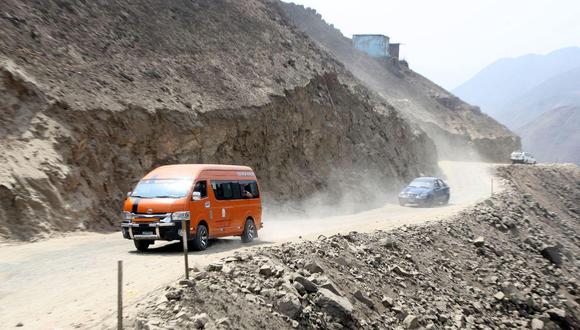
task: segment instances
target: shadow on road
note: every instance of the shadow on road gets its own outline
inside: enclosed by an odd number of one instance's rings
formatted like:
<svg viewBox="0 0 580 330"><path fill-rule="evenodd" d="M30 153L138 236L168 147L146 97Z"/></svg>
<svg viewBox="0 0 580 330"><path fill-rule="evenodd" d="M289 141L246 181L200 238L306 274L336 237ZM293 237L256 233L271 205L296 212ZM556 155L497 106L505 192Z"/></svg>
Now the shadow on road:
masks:
<svg viewBox="0 0 580 330"><path fill-rule="evenodd" d="M250 243L242 243L240 239L229 239L211 239L208 248L204 251L195 251L189 250L189 254L200 255L210 255L212 254L230 251L242 248L273 244L273 242L258 239ZM172 256L183 253L183 246L182 242L178 241L165 243L157 241L156 244L161 244L156 247L155 245L151 246L146 252L140 252L136 250L129 251L130 254L139 255L151 255ZM189 246L191 246L190 242Z"/></svg>

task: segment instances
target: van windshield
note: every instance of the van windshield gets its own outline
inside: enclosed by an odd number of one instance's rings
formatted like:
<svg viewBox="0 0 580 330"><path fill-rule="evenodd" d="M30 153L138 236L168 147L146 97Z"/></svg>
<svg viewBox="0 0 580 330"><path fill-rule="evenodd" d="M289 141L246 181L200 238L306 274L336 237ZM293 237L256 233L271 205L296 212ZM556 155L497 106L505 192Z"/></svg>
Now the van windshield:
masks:
<svg viewBox="0 0 580 330"><path fill-rule="evenodd" d="M149 198L181 198L186 197L193 183L193 179L147 179L139 182L132 193L130 197Z"/></svg>

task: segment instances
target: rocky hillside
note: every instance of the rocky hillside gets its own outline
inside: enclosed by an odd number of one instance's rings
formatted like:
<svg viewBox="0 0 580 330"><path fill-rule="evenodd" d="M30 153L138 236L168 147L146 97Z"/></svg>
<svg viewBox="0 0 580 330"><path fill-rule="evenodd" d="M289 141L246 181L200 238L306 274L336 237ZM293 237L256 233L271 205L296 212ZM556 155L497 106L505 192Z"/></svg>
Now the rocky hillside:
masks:
<svg viewBox="0 0 580 330"><path fill-rule="evenodd" d="M341 32L325 22L317 12L291 3L280 3L288 19L336 58L368 87L381 95L384 99L402 112L407 118L416 123L435 140L440 157L451 159L464 159L469 158L496 161L507 161L510 153L520 147L519 138L505 127L473 106L466 103L404 65L387 61L376 60L353 48L351 40L343 36Z"/></svg>
<svg viewBox="0 0 580 330"><path fill-rule="evenodd" d="M488 329L576 329L580 327L579 255L580 251L580 169L573 165L532 166L514 165L500 168L499 175L505 179L505 190L452 219L421 226L403 227L390 232L356 233L319 238L315 241L307 241L251 250L236 254L193 274L194 279L170 286L159 296L152 296L133 322L136 329L178 328L237 329L271 328L284 329L404 328L451 329L469 328Z"/></svg>
<svg viewBox="0 0 580 330"><path fill-rule="evenodd" d="M276 4L266 0L237 1L135 0L128 1L9 0L0 2L0 115L0 238L30 239L56 231L114 229L124 195L140 177L158 165L173 163L234 163L252 165L260 179L268 204L304 198L315 192L327 191L338 194L353 182L372 181L379 190L387 191L418 174L437 172L433 143L422 130L410 125L394 107L365 87L340 64L287 21Z"/></svg>

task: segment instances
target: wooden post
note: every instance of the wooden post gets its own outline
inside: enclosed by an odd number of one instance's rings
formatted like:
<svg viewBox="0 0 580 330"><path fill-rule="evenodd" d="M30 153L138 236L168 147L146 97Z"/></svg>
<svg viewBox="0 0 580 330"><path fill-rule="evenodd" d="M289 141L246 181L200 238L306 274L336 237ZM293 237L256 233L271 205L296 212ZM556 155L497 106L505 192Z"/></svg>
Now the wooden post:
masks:
<svg viewBox="0 0 580 330"><path fill-rule="evenodd" d="M491 196L493 196L493 177L490 178L491 184Z"/></svg>
<svg viewBox="0 0 580 330"><path fill-rule="evenodd" d="M189 226L187 226L187 221L182 219L181 224L182 230L183 250L184 254L185 270L185 279L189 279L188 255L188 244L189 230Z"/></svg>
<svg viewBox="0 0 580 330"><path fill-rule="evenodd" d="M123 267L122 260L118 260L118 270L117 303L117 328L118 330L122 330L123 328L123 291L122 293L123 287Z"/></svg>

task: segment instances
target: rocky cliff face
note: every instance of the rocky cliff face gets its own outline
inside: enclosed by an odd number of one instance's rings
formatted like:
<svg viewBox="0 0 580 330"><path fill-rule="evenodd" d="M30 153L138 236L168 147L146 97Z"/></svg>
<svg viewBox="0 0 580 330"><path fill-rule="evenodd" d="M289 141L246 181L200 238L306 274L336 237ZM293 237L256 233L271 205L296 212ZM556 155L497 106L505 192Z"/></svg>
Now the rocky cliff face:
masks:
<svg viewBox="0 0 580 330"><path fill-rule="evenodd" d="M326 23L316 11L290 3L280 3L281 7L289 21L303 31L337 59L360 80L403 113L410 121L418 124L436 142L439 155L447 159L479 159L504 162L509 160L509 154L520 147L520 139L505 127L483 113L477 108L466 103L404 65L387 61L374 59L353 48L351 40L343 36L341 32Z"/></svg>
<svg viewBox="0 0 580 330"><path fill-rule="evenodd" d="M7 37L0 39L0 132L2 160L0 167L0 237L27 239L52 232L83 229L106 230L114 228L125 192L146 172L159 165L173 163L231 163L251 165L256 171L269 204L299 200L317 192L340 194L344 187L356 192L358 181L371 177L378 188L387 191L418 174L437 172L433 142L419 129L410 125L393 107L362 85L337 62L285 21L277 6L268 1L102 1L80 2L62 0L21 2L11 0L0 3L0 30Z"/></svg>

